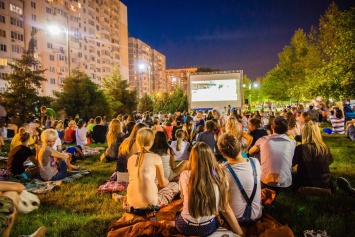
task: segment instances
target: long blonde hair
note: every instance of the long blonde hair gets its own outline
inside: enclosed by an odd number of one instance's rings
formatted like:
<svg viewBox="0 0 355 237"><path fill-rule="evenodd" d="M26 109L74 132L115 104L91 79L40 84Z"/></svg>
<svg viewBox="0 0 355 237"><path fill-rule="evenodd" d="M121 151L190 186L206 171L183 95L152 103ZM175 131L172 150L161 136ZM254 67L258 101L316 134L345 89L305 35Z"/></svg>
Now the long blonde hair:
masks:
<svg viewBox="0 0 355 237"><path fill-rule="evenodd" d="M189 161L190 178L188 184L189 198L188 203L188 209L191 216L195 218L219 214L218 212L216 200L215 185L218 187L220 196L218 206L218 207L225 211L228 204L227 178L225 173L217 162L211 148L205 142L198 142L193 147L190 154Z"/></svg>
<svg viewBox="0 0 355 237"><path fill-rule="evenodd" d="M122 143L119 148L119 155L121 156L125 156L129 154L130 150L130 149L135 141L137 133L138 130L144 127L146 127L146 125L142 123L137 123L134 127L129 137L125 139Z"/></svg>
<svg viewBox="0 0 355 237"><path fill-rule="evenodd" d="M58 132L56 130L52 129L47 129L43 131L41 135L42 146L38 153L37 159L40 166L43 170L42 159L43 153L45 149L48 145L48 140L55 139L57 139L58 135Z"/></svg>
<svg viewBox="0 0 355 237"><path fill-rule="evenodd" d="M321 133L317 124L318 123L316 123L312 121L309 121L304 124L302 132L302 144L314 144L316 149L316 155L324 155L328 153L329 151L328 147L327 146L323 141L322 138Z"/></svg>
<svg viewBox="0 0 355 237"><path fill-rule="evenodd" d="M176 140L177 138L176 150L179 151L181 150L181 143L185 137L185 133L182 129L178 129L175 134Z"/></svg>
<svg viewBox="0 0 355 237"><path fill-rule="evenodd" d="M138 181L139 183L140 169L141 165L142 165L145 153L148 153L152 145L153 145L154 137L155 136L153 130L147 127L145 127L138 130L136 138L136 144L138 148L139 153L137 159L137 164L138 162L137 169L137 173Z"/></svg>
<svg viewBox="0 0 355 237"><path fill-rule="evenodd" d="M116 142L117 138L117 134L122 133L122 128L121 123L118 119L114 119L110 122L109 127L109 129L107 135L107 142L108 146Z"/></svg>
<svg viewBox="0 0 355 237"><path fill-rule="evenodd" d="M233 117L229 117L226 122L226 127L225 125L226 132L233 135L239 140L241 136L241 132L239 126L238 120L237 119Z"/></svg>

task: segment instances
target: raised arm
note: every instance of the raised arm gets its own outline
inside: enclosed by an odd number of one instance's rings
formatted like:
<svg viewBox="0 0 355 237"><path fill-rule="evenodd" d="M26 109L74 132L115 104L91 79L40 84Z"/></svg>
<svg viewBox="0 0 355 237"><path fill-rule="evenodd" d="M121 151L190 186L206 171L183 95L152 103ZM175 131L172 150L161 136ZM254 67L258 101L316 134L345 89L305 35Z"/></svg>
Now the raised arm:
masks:
<svg viewBox="0 0 355 237"><path fill-rule="evenodd" d="M164 173L163 166L164 165L160 164L156 166L156 173L158 180L158 184L160 187L164 187L168 185L169 184L169 180L165 178Z"/></svg>

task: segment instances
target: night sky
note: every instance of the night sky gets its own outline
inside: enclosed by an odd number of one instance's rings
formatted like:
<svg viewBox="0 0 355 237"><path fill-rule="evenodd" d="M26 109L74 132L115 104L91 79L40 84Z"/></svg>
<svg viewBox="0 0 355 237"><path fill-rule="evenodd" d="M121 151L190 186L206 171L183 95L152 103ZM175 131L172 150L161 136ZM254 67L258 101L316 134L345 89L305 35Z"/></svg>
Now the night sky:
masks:
<svg viewBox="0 0 355 237"><path fill-rule="evenodd" d="M333 1L327 0L173 0L121 0L127 6L128 16L128 36L138 38L166 56L167 69L187 67L206 67L224 70L242 70L252 79L263 76L278 63L278 53L282 52L284 46L289 45L291 38L297 29L301 28L308 33L312 26L318 26L320 16L324 14L329 5ZM340 10L346 10L355 6L355 0L335 0Z"/></svg>

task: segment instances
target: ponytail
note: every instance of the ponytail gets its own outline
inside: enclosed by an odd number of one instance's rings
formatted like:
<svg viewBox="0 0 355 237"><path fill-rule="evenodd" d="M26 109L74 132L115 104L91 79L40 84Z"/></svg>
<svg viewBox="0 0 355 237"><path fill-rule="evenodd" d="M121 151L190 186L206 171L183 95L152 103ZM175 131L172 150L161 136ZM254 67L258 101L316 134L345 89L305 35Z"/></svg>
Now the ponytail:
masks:
<svg viewBox="0 0 355 237"><path fill-rule="evenodd" d="M175 134L175 136L177 139L177 141L176 150L179 151L181 150L181 142L183 141L185 134L183 130L182 129L178 129Z"/></svg>

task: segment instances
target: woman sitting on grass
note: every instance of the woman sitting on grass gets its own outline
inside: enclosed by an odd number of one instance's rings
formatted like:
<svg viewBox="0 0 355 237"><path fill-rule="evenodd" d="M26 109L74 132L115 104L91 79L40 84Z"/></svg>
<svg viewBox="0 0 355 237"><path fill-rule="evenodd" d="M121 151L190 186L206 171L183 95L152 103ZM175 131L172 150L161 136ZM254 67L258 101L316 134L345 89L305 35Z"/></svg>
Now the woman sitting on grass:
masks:
<svg viewBox="0 0 355 237"><path fill-rule="evenodd" d="M62 179L67 176L67 169L71 170L81 168L78 166L74 166L69 163L71 159L69 153L60 153L53 148L54 145L58 136L57 130L51 129L45 129L41 135L41 139L43 144L41 148L38 153L38 161L40 168L40 175L42 179L49 181L53 181Z"/></svg>
<svg viewBox="0 0 355 237"><path fill-rule="evenodd" d="M297 171L293 179L293 186L295 190L302 186L325 188L333 188L330 179L330 174L329 165L333 162L333 158L327 145L323 142L321 134L318 125L314 121L310 121L305 123L302 131L302 144L296 147L292 163L293 166L297 165Z"/></svg>
<svg viewBox="0 0 355 237"><path fill-rule="evenodd" d="M237 139L243 146L243 151L247 151L251 144L253 140L253 137L250 135L244 132L240 129L240 127L239 123L237 119L233 117L231 117L227 119L226 126L226 133L228 133L234 135ZM247 153L243 152L243 155L246 156L246 154ZM245 141L245 143L243 143L243 138Z"/></svg>
<svg viewBox="0 0 355 237"><path fill-rule="evenodd" d="M137 123L134 127L129 137L125 139L119 147L119 148L116 167L117 177L117 181L122 182L129 182L128 176L127 163L129 157L138 151L136 144L136 139L137 131L142 128L147 126L145 124L141 123Z"/></svg>
<svg viewBox="0 0 355 237"><path fill-rule="evenodd" d="M176 214L175 223L176 228L181 234L186 235L208 236L215 232L219 225L216 216L220 210L234 232L244 237L244 235L237 221L229 204L228 195L228 180L225 173L217 162L211 149L205 142L199 142L192 148L189 160L189 170L183 171L180 176L179 184L180 194L183 199L183 205L182 212Z"/></svg>
<svg viewBox="0 0 355 237"><path fill-rule="evenodd" d="M176 132L175 136L177 140L176 141L172 141L170 147L172 148L175 155L175 160L188 160L189 155L189 151L190 143L189 143L183 139L185 139L185 133L182 129L178 129Z"/></svg>
<svg viewBox="0 0 355 237"><path fill-rule="evenodd" d="M167 137L164 131L158 131L155 135L154 143L151 149L151 151L159 155L162 160L164 172L164 176L170 181L178 175L180 175L183 170L186 170L188 163L188 161L182 161L177 165L179 166L175 166L174 156L174 152L167 142Z"/></svg>
<svg viewBox="0 0 355 237"><path fill-rule="evenodd" d="M20 134L20 137L21 145L14 147L10 152L8 156L7 167L8 172L12 174L21 176L25 181L29 180L29 179L25 171L24 164L24 162L28 160L29 159L36 165L37 165L37 161L33 152L28 146L28 144L30 137L30 133L25 131L24 132Z"/></svg>
<svg viewBox="0 0 355 237"><path fill-rule="evenodd" d="M127 165L129 176L129 184L127 190L127 205L137 209L146 208L150 206L161 206L168 205L176 194L178 193L178 185L175 183L169 183L169 180L164 177L164 173L162 161L159 155L158 155L149 151L154 141L154 132L149 128L141 128L137 133L136 143L139 152L129 158ZM155 182L156 178L158 181L158 185L162 188L158 192L158 187Z"/></svg>
<svg viewBox="0 0 355 237"><path fill-rule="evenodd" d="M107 162L115 161L117 160L119 147L123 141L123 135L121 123L118 119L113 119L110 123L108 132L106 138L108 146L108 147L105 152L104 156L105 156Z"/></svg>
<svg viewBox="0 0 355 237"><path fill-rule="evenodd" d="M69 126L65 129L64 136L64 142L67 143L74 143L76 138L75 132L76 126L76 122L73 120L71 120L68 125Z"/></svg>
<svg viewBox="0 0 355 237"><path fill-rule="evenodd" d="M90 132L86 126L86 122L82 119L80 119L77 124L76 135L76 144L81 146L83 148L87 143L88 145L88 139L87 137L89 133Z"/></svg>

